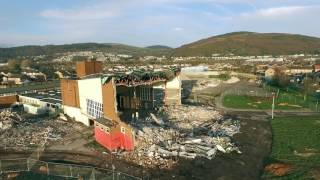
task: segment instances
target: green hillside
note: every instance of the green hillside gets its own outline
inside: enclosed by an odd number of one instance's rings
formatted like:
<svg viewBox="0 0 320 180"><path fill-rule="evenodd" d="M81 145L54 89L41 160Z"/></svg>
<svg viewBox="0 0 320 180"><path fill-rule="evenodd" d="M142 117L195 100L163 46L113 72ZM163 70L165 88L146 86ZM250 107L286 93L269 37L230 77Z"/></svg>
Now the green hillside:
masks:
<svg viewBox="0 0 320 180"><path fill-rule="evenodd" d="M76 44L57 45L35 46L24 46L8 48L0 48L0 60L10 59L11 58L15 58L19 56L27 56L48 55L52 55L56 53L72 52L79 51L100 51L110 53L120 53L132 55L136 56L151 55L166 55L170 53L171 48L144 48L126 45L120 44L104 43L106 44L94 43L80 43Z"/></svg>
<svg viewBox="0 0 320 180"><path fill-rule="evenodd" d="M180 47L174 50L173 56L210 56L215 53L224 54L228 54L232 53L236 55L284 55L302 53L320 53L320 38L292 34L274 33L264 33L242 32L235 32L222 35L215 36L205 39L200 40Z"/></svg>
<svg viewBox="0 0 320 180"><path fill-rule="evenodd" d="M172 48L168 46L160 45L154 45L152 46L148 46L145 48L154 49L166 49L171 50Z"/></svg>

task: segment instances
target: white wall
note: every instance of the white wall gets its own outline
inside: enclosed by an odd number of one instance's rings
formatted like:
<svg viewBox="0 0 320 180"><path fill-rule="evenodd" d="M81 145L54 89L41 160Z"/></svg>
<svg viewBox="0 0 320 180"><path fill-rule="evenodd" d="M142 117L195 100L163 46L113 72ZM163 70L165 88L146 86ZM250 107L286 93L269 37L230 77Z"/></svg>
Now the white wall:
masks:
<svg viewBox="0 0 320 180"><path fill-rule="evenodd" d="M63 110L65 114L72 118L73 118L77 121L82 123L88 126L90 126L89 120L87 116L83 114L79 108L68 106L63 106Z"/></svg>
<svg viewBox="0 0 320 180"><path fill-rule="evenodd" d="M165 88L166 86L165 93L165 103L168 104L181 104L181 83L180 74L170 81L166 82Z"/></svg>
<svg viewBox="0 0 320 180"><path fill-rule="evenodd" d="M38 114L44 114L46 111L46 109L42 107L39 107L27 104L23 104L24 111L28 113L37 115Z"/></svg>
<svg viewBox="0 0 320 180"><path fill-rule="evenodd" d="M154 85L153 88L156 89L165 89L165 84L162 84L158 85Z"/></svg>
<svg viewBox="0 0 320 180"><path fill-rule="evenodd" d="M35 98L23 96L19 96L19 100L23 105L25 113L26 112L32 114L42 114L46 112L46 111L50 109L47 107L47 103L43 102L41 102L41 100Z"/></svg>
<svg viewBox="0 0 320 180"><path fill-rule="evenodd" d="M170 81L167 81L166 86L167 89L179 89L181 88L181 84L180 75L177 76Z"/></svg>
<svg viewBox="0 0 320 180"><path fill-rule="evenodd" d="M80 107L82 113L87 114L87 112L86 99L90 99L99 103L103 103L102 95L102 91L101 78L91 78L93 79L88 79L78 80L79 95Z"/></svg>
<svg viewBox="0 0 320 180"><path fill-rule="evenodd" d="M40 114L46 111L55 112L55 108L48 107L47 104L49 103L41 101L40 99L35 99L37 98L30 97L19 95L19 101L23 104L24 110L25 112L33 114ZM34 107L31 107L32 106ZM39 110L36 110L37 109ZM37 112L38 111L40 112Z"/></svg>

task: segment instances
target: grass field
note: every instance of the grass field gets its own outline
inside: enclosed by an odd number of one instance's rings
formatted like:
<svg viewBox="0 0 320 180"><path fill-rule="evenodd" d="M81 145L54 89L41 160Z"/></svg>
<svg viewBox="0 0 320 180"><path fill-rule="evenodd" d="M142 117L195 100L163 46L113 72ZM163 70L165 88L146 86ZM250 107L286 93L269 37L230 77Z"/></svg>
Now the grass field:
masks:
<svg viewBox="0 0 320 180"><path fill-rule="evenodd" d="M274 178L279 179L320 179L320 116L315 116L313 117L288 117L276 118L271 121L273 134L272 152L267 162L267 165L274 164L274 163L283 164L288 167L287 171L284 175L280 177L276 176L272 173L265 172L262 177L269 180Z"/></svg>
<svg viewBox="0 0 320 180"><path fill-rule="evenodd" d="M209 78L214 78L219 79L225 81L231 78L232 77L228 74L220 74L218 75L209 75Z"/></svg>
<svg viewBox="0 0 320 180"><path fill-rule="evenodd" d="M272 102L272 98L268 97L269 98L263 97L252 96L234 95L225 95L222 100L224 106L229 108L244 109L258 109L260 110L271 109ZM292 98L293 99L287 98L283 98L281 97L275 100L275 109L278 110L296 110L304 108L308 108L307 104L302 101L296 101L296 99Z"/></svg>

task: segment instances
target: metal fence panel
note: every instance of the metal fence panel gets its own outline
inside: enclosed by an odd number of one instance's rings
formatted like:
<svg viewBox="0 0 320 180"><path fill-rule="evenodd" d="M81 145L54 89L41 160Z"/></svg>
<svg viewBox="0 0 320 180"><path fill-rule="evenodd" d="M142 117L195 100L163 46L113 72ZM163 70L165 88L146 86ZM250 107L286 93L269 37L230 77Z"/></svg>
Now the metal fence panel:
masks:
<svg viewBox="0 0 320 180"><path fill-rule="evenodd" d="M107 169L97 168L89 166L85 166L70 164L58 163L46 162L34 159L28 158L22 158L20 159L8 159L0 160L0 173L21 172L29 172L46 175L50 177L61 177L69 179L74 179L74 178L78 179L103 180L138 180L143 178L137 177L124 173Z"/></svg>
<svg viewBox="0 0 320 180"><path fill-rule="evenodd" d="M28 170L27 163L26 159L3 159L5 160L0 160L1 164L1 166L0 171L7 172L13 172L26 171Z"/></svg>

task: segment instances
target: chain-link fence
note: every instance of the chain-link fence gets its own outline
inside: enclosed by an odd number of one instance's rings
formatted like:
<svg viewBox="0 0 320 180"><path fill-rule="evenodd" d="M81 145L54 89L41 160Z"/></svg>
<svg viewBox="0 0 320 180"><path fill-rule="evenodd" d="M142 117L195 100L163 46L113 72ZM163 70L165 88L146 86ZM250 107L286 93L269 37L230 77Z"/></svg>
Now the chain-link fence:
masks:
<svg viewBox="0 0 320 180"><path fill-rule="evenodd" d="M0 160L0 174L4 175L12 173L23 172L29 172L35 174L43 174L49 177L61 177L68 178L97 180L102 179L109 180L107 179L114 180L139 180L143 178L136 177L122 172L113 170L80 165L60 163L47 162L29 158L19 158L17 159L4 159Z"/></svg>

